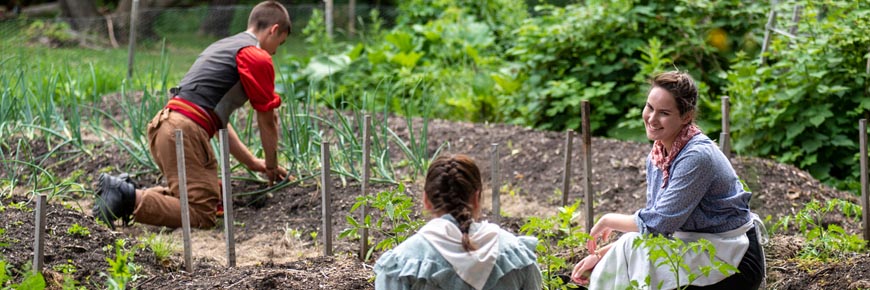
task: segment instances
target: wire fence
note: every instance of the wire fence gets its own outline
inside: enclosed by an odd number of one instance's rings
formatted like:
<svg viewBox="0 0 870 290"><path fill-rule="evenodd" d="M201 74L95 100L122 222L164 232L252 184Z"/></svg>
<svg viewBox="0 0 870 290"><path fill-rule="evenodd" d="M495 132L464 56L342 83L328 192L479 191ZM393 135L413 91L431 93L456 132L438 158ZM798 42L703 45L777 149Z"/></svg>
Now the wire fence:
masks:
<svg viewBox="0 0 870 290"><path fill-rule="evenodd" d="M30 17L24 16L0 18L0 32L5 46L36 42L55 47L78 46L100 48L125 48L129 46L131 13L127 11L118 11L100 17L86 18L40 17ZM136 47L150 45L164 41L168 44L181 44L190 43L198 47L205 43L245 30L248 16L253 5L235 5L211 7L204 6L181 8L139 8L137 13L136 32ZM372 10L376 10L385 28L393 26L399 11L395 7L358 4L354 10L355 27L357 31L365 29L367 23L371 23ZM310 19L314 10L324 10L324 5L286 5L293 24L293 35L300 35ZM339 37L348 36L350 13L347 5L335 5L333 15L335 34Z"/></svg>

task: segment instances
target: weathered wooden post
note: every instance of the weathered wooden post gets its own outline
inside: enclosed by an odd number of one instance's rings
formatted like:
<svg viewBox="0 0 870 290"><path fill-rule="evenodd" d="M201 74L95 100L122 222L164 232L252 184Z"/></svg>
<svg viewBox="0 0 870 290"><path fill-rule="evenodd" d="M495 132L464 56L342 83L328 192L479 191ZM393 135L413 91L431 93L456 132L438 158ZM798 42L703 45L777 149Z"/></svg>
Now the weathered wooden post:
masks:
<svg viewBox="0 0 870 290"><path fill-rule="evenodd" d="M330 142L323 140L321 148L322 151L321 162L322 201L322 230L324 245L324 256L332 256L332 245L331 198L331 188L332 186L330 174L330 153L329 148Z"/></svg>
<svg viewBox="0 0 870 290"><path fill-rule="evenodd" d="M368 198L368 186L370 175L370 133L371 115L364 115L362 135L363 133L362 154L362 165L363 170L362 175L362 184L361 188L362 194L365 198ZM368 251L368 233L369 235L368 227L363 227L361 237L361 247L359 255L360 260L365 261ZM362 206L362 217L359 222L365 223L366 216L368 215L368 200Z"/></svg>
<svg viewBox="0 0 870 290"><path fill-rule="evenodd" d="M777 0L771 0L771 11L770 11L767 23L765 26L765 31L764 38L762 46L760 60L762 65L766 65L766 58L765 54L769 46L770 41L771 37L771 32L775 29L776 21L776 6Z"/></svg>
<svg viewBox="0 0 870 290"><path fill-rule="evenodd" d="M325 4L325 22L327 35L330 39L331 38L333 37L334 17L333 18L334 12L334 1L332 0L324 0Z"/></svg>
<svg viewBox="0 0 870 290"><path fill-rule="evenodd" d="M348 11L348 33L349 37L353 38L355 36L356 30L355 26L356 16L356 0L349 0Z"/></svg>
<svg viewBox="0 0 870 290"><path fill-rule="evenodd" d="M175 130L176 144L176 153L179 181L180 199L181 215L183 232L184 254L185 267L188 272L193 272L190 233L190 223L187 185L183 137L183 131L179 129Z"/></svg>
<svg viewBox="0 0 870 290"><path fill-rule="evenodd" d="M570 188L570 179L572 171L571 165L572 151L572 140L573 130L569 128L566 132L565 141L565 159L564 163L565 169L563 179L563 185L562 189L563 193L562 200L562 206L567 206Z"/></svg>
<svg viewBox="0 0 870 290"><path fill-rule="evenodd" d="M498 223L500 220L500 182L498 178L499 166L499 160L498 143L491 143L491 175L492 197L492 218L494 223Z"/></svg>
<svg viewBox="0 0 870 290"><path fill-rule="evenodd" d="M227 129L221 129L219 133L219 139L221 150L221 170L223 198L224 221L225 235L227 251L227 263L228 267L235 267L236 265L234 230L233 202L230 176L231 174L229 164L229 146L228 133Z"/></svg>
<svg viewBox="0 0 870 290"><path fill-rule="evenodd" d="M796 35L798 28L801 13L802 13L803 6L801 5L796 5L793 10L792 21L792 25L789 30L790 34L792 35Z"/></svg>
<svg viewBox="0 0 870 290"><path fill-rule="evenodd" d="M591 229L594 224L594 214L593 205L594 195L591 184L591 175L592 167L591 160L592 156L591 149L591 136L590 113L590 105L588 101L583 101L581 110L582 120L583 145L584 163L584 189L586 197L586 229L587 233L591 231Z"/></svg>
<svg viewBox="0 0 870 290"><path fill-rule="evenodd" d="M868 185L868 167L867 144L867 132L866 119L860 119L859 122L860 163L861 185L861 198L864 239L866 242L870 242L870 185Z"/></svg>
<svg viewBox="0 0 870 290"><path fill-rule="evenodd" d="M868 56L868 58L865 71L868 74L870 74L870 56ZM868 55L870 55L870 51L868 51Z"/></svg>
<svg viewBox="0 0 870 290"><path fill-rule="evenodd" d="M722 131L720 134L720 149L726 157L726 158L730 159L731 154L730 149L730 98L727 96L722 96Z"/></svg>
<svg viewBox="0 0 870 290"><path fill-rule="evenodd" d="M130 32L128 54L128 67L127 78L131 79L133 74L134 68L134 62L136 39L136 25L138 16L138 12L139 0L133 0L132 3L130 18Z"/></svg>
<svg viewBox="0 0 870 290"><path fill-rule="evenodd" d="M34 226L34 254L32 266L34 273L41 273L44 263L44 243L46 222L47 202L47 196L44 194L40 194L36 201L36 208Z"/></svg>

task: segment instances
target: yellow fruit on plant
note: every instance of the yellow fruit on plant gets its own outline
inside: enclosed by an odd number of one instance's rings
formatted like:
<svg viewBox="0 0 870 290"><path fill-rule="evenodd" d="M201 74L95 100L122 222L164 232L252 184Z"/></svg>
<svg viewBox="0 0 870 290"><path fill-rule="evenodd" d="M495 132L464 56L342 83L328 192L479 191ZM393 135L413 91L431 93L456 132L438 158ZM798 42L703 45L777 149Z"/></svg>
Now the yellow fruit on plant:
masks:
<svg viewBox="0 0 870 290"><path fill-rule="evenodd" d="M720 28L716 28L709 31L706 38L707 43L721 51L725 51L729 50L728 36L727 32Z"/></svg>

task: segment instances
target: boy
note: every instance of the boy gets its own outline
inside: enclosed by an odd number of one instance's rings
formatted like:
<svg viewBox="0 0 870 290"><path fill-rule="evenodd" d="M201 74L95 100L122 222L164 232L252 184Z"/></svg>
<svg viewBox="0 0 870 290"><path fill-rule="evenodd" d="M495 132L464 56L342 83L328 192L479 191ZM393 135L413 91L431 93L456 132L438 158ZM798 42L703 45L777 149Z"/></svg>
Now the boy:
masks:
<svg viewBox="0 0 870 290"><path fill-rule="evenodd" d="M220 40L207 47L199 56L179 85L171 90L172 97L166 106L152 119L147 128L151 155L168 183L168 187L158 186L142 190L137 188L126 174L117 177L106 174L100 175L93 215L114 228L113 222L120 217L126 226L131 219L141 223L176 228L181 226L179 182L175 144L175 130L182 129L191 227L209 228L214 226L216 209L220 196L217 162L209 141L220 128L228 129L230 153L240 162L253 171L265 173L271 182L286 178L287 170L277 166L278 119L275 110L281 103L281 99L274 91L275 72L271 57L291 32L291 23L286 8L276 1L264 1L255 6L250 14L246 31ZM265 159L256 158L242 142L228 121L232 112L243 105L248 100L256 112Z"/></svg>

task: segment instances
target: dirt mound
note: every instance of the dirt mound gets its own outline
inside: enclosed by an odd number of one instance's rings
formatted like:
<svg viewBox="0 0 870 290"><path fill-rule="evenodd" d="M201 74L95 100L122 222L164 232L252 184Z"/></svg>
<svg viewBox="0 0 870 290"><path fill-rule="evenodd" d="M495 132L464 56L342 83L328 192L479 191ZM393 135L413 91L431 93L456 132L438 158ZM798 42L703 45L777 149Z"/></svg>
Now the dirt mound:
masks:
<svg viewBox="0 0 870 290"><path fill-rule="evenodd" d="M222 223L210 230L194 230L193 252L196 269L192 274L180 270L181 253L174 254L170 263L158 262L149 250L138 251L134 260L140 267L139 277L130 284L141 289L189 288L288 289L371 289L372 261L359 262L350 254L357 251L357 242L334 238L336 256L327 258L320 256L322 245L314 237L321 227L320 192L314 178L255 200L247 196L237 196L233 201L236 211L237 268L226 268ZM443 145L447 152L468 154L477 161L484 176L484 215L488 215L491 207L490 163L492 143L499 143L499 173L502 211L506 214L505 227L514 230L529 216L552 216L561 204L561 190L564 169L564 133L539 131L507 125L461 123L432 119L428 126L428 149L431 154ZM99 274L107 271L106 258L115 256L100 249L120 238L129 240L128 245L135 244L135 238L152 233L167 235L181 246L181 231L140 225L111 232L107 227L95 224L88 213L91 196L80 199L82 206L66 206L58 200L50 201L46 270L65 263L73 263L76 268L75 278L90 288L102 288L104 279ZM812 199L823 200L838 198L857 201L853 195L826 187L801 170L765 159L738 157L732 159L736 172L753 192L751 209L763 218L769 215L773 221L796 212ZM592 138L591 180L596 202L595 209L597 215L608 212L632 213L645 204L644 161L650 149L650 144ZM844 262L816 267L796 264L794 257L799 250L799 236L779 234L767 248L769 263L770 285L780 289L846 289L863 287L870 278L868 255L857 255ZM90 149L111 154L83 154L51 170L60 178L70 178L89 185L95 176L109 167L111 174L123 171L137 172L146 169L129 158L122 158L125 151L113 144L89 141ZM28 202L20 193L11 199L1 200L7 209L0 214L7 232L0 237L8 245L0 248L0 257L19 269L32 259L33 213L10 207L13 202ZM349 226L345 218L360 192L360 185L353 182L345 184L335 179L332 222L335 234ZM584 199L581 143L578 136L574 142L569 202ZM408 138L405 119L390 118L387 123L401 138ZM263 188L262 184L234 179L234 192L238 193ZM421 180L407 184L406 193L416 200L421 196ZM137 175L141 185L151 185L160 179L155 172ZM840 217L826 223L837 223L853 234L859 225ZM92 233L87 236L74 236L66 233L73 224L84 226ZM34 152L51 152L44 143L34 143ZM394 185L376 184L370 192L393 189ZM49 156L41 165L67 160L59 156ZM398 149L393 147L393 160L402 159ZM415 133L421 128L419 120L414 120ZM5 149L7 159L17 156ZM415 217L420 218L421 209L417 208Z"/></svg>

